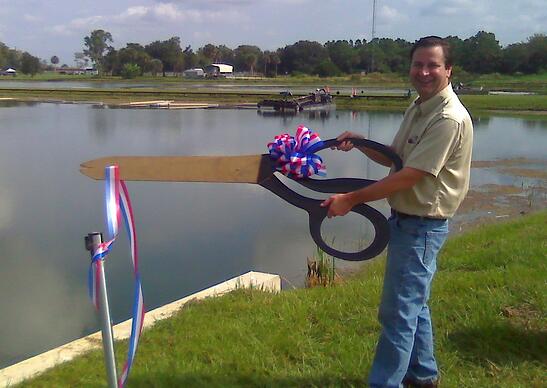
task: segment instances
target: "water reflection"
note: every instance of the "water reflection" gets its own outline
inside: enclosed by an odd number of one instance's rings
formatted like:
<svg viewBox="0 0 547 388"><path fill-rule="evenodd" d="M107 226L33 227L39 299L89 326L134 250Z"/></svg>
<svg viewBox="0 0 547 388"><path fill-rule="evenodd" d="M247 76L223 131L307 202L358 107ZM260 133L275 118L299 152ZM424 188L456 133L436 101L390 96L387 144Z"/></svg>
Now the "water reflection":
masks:
<svg viewBox="0 0 547 388"><path fill-rule="evenodd" d="M538 129L543 130L547 129L547 120L536 120L526 119L524 120L523 121L523 125L528 129Z"/></svg>
<svg viewBox="0 0 547 388"><path fill-rule="evenodd" d="M4 101L0 106L1 127L0 158L0 242L2 270L0 274L0 309L3 313L0 325L0 367L89 333L98 327L91 303L87 300L86 279L89 259L83 245L83 236L92 231L103 230L102 184L79 175L78 166L82 161L108 155L234 155L263 153L272 137L284 132L294 133L298 124L305 124L325 138L336 137L343 129L362 133L379 142L389 143L401 121L402 113L333 111L323 112L306 112L293 116L263 116L251 110L171 110L93 109L91 105L20 104ZM154 308L249 270L279 273L291 284L302 285L306 269L306 258L316 252L308 230L307 214L256 185L237 184L128 182L136 216L136 228L139 235L143 284L147 309ZM475 137L474 160L485 160L517 156L544 158L545 132L529 127L520 119L491 117L488 122L482 121ZM127 247L122 235L107 263L107 275L111 284L112 315L115 322L128 318L131 306L132 281ZM344 153L324 150L329 177L356 177L380 179L386 175L387 169L365 159L359 152ZM342 245L367 233L358 216L324 227L327 235L341 235ZM373 204L386 215L388 210L384 201ZM336 265L350 267L354 264L338 261Z"/></svg>
<svg viewBox="0 0 547 388"><path fill-rule="evenodd" d="M285 123L292 121L295 116L302 120L325 120L331 118L331 113L335 114L332 108L327 109L323 109L305 110L300 112L290 111L283 111L285 112L277 111L257 110L257 115L261 116L266 119L271 118L280 118ZM286 118L291 118L291 120L283 120Z"/></svg>
<svg viewBox="0 0 547 388"><path fill-rule="evenodd" d="M473 125L475 131L481 130L483 128L487 128L490 124L490 116L472 116Z"/></svg>

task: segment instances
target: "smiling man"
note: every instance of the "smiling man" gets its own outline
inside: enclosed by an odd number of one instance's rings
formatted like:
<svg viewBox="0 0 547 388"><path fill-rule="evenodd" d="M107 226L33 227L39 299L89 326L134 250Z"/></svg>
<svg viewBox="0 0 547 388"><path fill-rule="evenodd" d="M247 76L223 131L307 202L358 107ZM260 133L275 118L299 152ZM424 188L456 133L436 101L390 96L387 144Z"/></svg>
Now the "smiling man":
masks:
<svg viewBox="0 0 547 388"><path fill-rule="evenodd" d="M428 301L438 253L448 234L448 219L453 216L468 191L472 148L473 130L471 118L451 88L452 58L449 44L440 37L430 36L418 40L411 49L410 79L419 96L407 110L391 147L403 160L403 168L370 186L350 193L333 195L321 204L328 209L328 217L344 216L356 204L387 198L392 210L385 276L379 315L382 330L369 376L370 387L438 387L439 373L433 351L433 333ZM345 131L337 138L343 142L337 147L347 152L354 146L347 138L363 136ZM360 148L363 153L382 164L390 167L390 161L373 151Z"/></svg>

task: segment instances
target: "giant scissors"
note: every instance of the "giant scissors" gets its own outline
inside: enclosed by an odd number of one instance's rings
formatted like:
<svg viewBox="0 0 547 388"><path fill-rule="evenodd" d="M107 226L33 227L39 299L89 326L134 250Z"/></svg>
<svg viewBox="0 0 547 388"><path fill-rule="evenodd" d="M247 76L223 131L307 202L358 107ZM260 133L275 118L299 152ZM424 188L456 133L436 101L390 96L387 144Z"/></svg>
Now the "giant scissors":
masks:
<svg viewBox="0 0 547 388"><path fill-rule="evenodd" d="M366 248L356 252L346 252L338 250L328 245L321 236L321 225L326 217L328 209L320 206L322 201L306 197L297 193L285 185L275 174L275 168L268 153L260 155L230 156L115 156L96 159L81 163L80 170L83 174L94 179L104 179L105 166L118 165L121 179L128 181L197 182L240 183L250 183L260 185L296 207L304 210L308 213L310 234L314 241L324 252L335 257L351 261L360 261L373 258L382 252L389 240L389 230L386 218L377 210L366 204L358 204L350 210L368 219L374 227L374 238ZM323 193L345 193L365 187L377 181L374 180L357 178L314 179L307 178L294 181L309 189ZM392 161L395 171L402 169L402 161L394 151L385 145L366 139L344 139L350 141L357 147L369 148L386 156ZM340 141L330 139L323 142L322 146L315 148L315 152L338 145Z"/></svg>

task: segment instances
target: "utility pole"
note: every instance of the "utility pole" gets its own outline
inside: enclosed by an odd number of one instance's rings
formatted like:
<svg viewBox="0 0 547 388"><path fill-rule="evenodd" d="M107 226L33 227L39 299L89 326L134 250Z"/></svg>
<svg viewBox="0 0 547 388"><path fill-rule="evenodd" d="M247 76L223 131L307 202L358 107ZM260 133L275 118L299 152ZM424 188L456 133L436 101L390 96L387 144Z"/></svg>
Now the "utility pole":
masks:
<svg viewBox="0 0 547 388"><path fill-rule="evenodd" d="M372 24L371 39L371 61L369 71L369 73L373 71L374 69L374 51L372 48L372 42L374 41L376 32L375 28L376 18L376 0L373 0Z"/></svg>

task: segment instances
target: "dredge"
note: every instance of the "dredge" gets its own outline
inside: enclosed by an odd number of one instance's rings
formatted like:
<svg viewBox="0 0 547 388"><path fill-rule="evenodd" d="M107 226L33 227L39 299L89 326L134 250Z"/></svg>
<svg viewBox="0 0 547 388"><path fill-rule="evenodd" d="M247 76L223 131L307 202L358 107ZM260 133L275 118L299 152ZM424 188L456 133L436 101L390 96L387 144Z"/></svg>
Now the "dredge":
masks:
<svg viewBox="0 0 547 388"><path fill-rule="evenodd" d="M333 97L326 88L319 88L305 96L298 97L294 97L290 91L285 91L280 93L282 99L277 99L263 100L258 103L257 106L259 110L272 110L276 112L293 112L295 113L306 109L325 108L333 103Z"/></svg>

